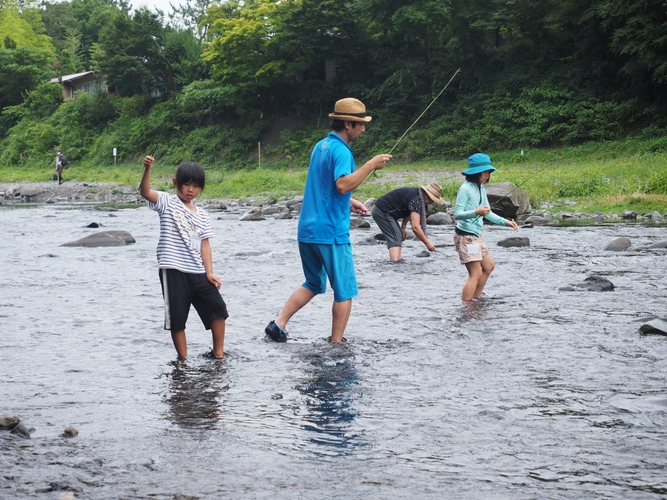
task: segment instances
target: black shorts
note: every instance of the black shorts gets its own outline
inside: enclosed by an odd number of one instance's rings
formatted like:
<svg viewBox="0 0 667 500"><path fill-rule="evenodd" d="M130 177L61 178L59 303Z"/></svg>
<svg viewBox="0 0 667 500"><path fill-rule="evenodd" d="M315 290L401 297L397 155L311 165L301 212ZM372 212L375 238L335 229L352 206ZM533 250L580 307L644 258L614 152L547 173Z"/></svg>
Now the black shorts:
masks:
<svg viewBox="0 0 667 500"><path fill-rule="evenodd" d="M205 274L194 274L186 273L173 269L160 269L159 273L165 305L165 318L164 329L172 332L185 330L185 328L191 305L195 307L206 329L210 330L212 321L219 318L227 319L228 315L226 305L215 285L208 281Z"/></svg>

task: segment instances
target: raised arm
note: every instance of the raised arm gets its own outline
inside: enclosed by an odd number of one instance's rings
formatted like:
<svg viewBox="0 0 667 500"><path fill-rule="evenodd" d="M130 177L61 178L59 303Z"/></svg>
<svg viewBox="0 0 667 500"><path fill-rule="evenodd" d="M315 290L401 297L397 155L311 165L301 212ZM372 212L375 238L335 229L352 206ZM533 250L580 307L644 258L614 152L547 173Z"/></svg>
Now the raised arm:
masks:
<svg viewBox="0 0 667 500"><path fill-rule="evenodd" d="M142 179L139 187L139 191L140 195L148 201L152 203L157 203L158 199L158 192L150 188L151 169L155 159L150 156L146 156L143 163L144 165L144 171Z"/></svg>
<svg viewBox="0 0 667 500"><path fill-rule="evenodd" d="M381 154L374 157L353 173L339 177L336 181L336 187L339 193L342 194L352 191L358 187L370 174L374 170L384 168L386 162L392 159L392 156L388 154Z"/></svg>

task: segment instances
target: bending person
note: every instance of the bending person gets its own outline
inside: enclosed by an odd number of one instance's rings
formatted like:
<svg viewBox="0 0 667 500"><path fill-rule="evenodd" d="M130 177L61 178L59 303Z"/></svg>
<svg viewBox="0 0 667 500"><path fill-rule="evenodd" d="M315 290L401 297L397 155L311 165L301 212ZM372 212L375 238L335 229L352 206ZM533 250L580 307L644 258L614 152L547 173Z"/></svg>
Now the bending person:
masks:
<svg viewBox="0 0 667 500"><path fill-rule="evenodd" d="M441 186L433 181L426 186L415 188L406 187L396 189L380 197L375 204L372 211L372 216L384 235L389 253L390 260L394 262L401 260L402 248L402 243L407 237L407 225L409 221L416 237L425 244L427 249L431 252L436 252L435 247L427 237L426 224L426 218L427 206L432 203L443 204ZM397 220L402 219L400 227Z"/></svg>
<svg viewBox="0 0 667 500"><path fill-rule="evenodd" d="M516 222L508 220L497 215L491 211L484 186L489 181L491 173L497 169L493 167L489 155L478 153L468 157L468 168L461 173L467 178L458 191L455 209L455 218L457 222L454 238L455 247L459 254L461 263L466 266L469 276L463 288L461 297L463 301L470 301L481 297L484 287L495 265L481 233L484 218L493 223L512 227L515 231L519 229Z"/></svg>

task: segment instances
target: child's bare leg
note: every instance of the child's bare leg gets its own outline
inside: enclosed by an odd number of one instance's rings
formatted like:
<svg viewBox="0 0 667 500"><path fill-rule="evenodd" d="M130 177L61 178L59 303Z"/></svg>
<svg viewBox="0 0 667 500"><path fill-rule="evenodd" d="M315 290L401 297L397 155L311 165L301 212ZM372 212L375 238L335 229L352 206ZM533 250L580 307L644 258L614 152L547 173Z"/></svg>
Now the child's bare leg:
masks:
<svg viewBox="0 0 667 500"><path fill-rule="evenodd" d="M490 254L485 255L481 262L481 275L479 278L473 297L477 298L481 297L484 288L492 271L494 270L495 264Z"/></svg>
<svg viewBox="0 0 667 500"><path fill-rule="evenodd" d="M473 261L465 264L469 274L469 276L463 288L461 298L464 301L471 301L478 287L478 284L481 278L482 274L482 266L480 261Z"/></svg>
<svg viewBox="0 0 667 500"><path fill-rule="evenodd" d="M172 331L171 334L173 343L178 355L179 360L184 361L187 357L187 348L186 333L184 329L179 331Z"/></svg>
<svg viewBox="0 0 667 500"><path fill-rule="evenodd" d="M275 321L279 327L285 330L287 323L293 315L308 303L315 295L310 289L301 286L292 293L283 307Z"/></svg>
<svg viewBox="0 0 667 500"><path fill-rule="evenodd" d="M334 302L332 308L332 331L331 342L336 342L334 343L342 342L344 332L349 319L352 307L352 300L350 299L340 302Z"/></svg>
<svg viewBox="0 0 667 500"><path fill-rule="evenodd" d="M211 325L211 329L213 340L213 353L215 357L220 358L224 357L224 343L226 323L225 318L217 318L212 321Z"/></svg>

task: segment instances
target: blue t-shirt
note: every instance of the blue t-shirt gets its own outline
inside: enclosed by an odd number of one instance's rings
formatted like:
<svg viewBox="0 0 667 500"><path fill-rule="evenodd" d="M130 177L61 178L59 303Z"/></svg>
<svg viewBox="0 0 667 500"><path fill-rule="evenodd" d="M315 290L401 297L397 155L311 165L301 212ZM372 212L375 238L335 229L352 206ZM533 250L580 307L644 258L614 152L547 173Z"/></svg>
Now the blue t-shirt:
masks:
<svg viewBox="0 0 667 500"><path fill-rule="evenodd" d="M298 230L298 241L304 243L327 244L342 244L349 243L350 209L351 192L340 194L336 187L336 180L342 176L349 175L355 171L355 164L351 148L337 133L331 132L328 136L316 144L312 153L306 183L302 208L299 219Z"/></svg>

